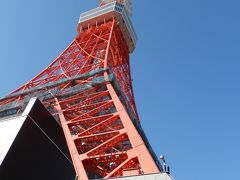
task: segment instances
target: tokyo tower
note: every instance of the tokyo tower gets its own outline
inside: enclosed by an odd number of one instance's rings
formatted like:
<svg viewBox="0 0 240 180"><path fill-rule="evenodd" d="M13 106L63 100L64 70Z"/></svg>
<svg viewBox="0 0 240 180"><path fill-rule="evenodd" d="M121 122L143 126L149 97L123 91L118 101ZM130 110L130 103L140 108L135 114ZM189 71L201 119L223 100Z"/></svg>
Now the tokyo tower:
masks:
<svg viewBox="0 0 240 180"><path fill-rule="evenodd" d="M61 126L64 133L65 139L77 179L85 180L102 178L104 179L122 177L141 176L149 174L160 174L165 171L163 167L154 153L142 129L139 118L134 98L130 68L130 61L129 54L133 52L136 46L137 36L131 21L132 9L132 4L131 0L99 0L99 7L81 14L77 28L78 34L66 49L45 69L39 74L31 80L0 100L0 118L14 117L22 115L32 98L36 97L44 106ZM37 116L42 116L40 111Z"/></svg>

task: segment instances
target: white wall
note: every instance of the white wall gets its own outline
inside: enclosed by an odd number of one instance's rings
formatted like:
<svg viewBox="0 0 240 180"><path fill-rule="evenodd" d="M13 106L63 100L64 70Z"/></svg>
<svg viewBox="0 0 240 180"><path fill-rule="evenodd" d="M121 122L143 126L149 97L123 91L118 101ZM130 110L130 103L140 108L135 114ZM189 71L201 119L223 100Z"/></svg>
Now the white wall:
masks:
<svg viewBox="0 0 240 180"><path fill-rule="evenodd" d="M21 117L16 117L11 119L5 120L6 121L2 120L0 122L0 166L2 162L12 144L26 118L26 116L19 116Z"/></svg>

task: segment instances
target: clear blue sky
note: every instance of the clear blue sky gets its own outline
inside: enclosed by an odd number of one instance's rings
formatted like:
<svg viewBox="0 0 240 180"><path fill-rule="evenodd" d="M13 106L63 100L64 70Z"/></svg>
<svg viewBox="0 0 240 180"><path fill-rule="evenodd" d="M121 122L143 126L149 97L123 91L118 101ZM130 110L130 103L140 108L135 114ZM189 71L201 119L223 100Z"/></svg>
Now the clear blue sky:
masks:
<svg viewBox="0 0 240 180"><path fill-rule="evenodd" d="M201 180L212 179L221 180L240 179L240 88L240 0L203 0L199 1L187 0L138 0L134 0L133 22L139 37L137 48L131 57L132 65L132 73L137 106L144 129L157 155L164 153L172 169L173 176L179 180ZM75 37L78 18L80 13L97 5L97 0L0 0L0 96L4 95L30 79L50 63L71 41Z"/></svg>

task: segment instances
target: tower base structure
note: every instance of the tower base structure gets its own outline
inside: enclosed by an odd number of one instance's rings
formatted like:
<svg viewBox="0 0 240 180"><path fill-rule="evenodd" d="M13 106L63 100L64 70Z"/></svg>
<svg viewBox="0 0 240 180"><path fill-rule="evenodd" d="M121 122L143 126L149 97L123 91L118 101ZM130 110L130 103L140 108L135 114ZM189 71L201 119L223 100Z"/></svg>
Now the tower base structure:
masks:
<svg viewBox="0 0 240 180"><path fill-rule="evenodd" d="M21 115L10 117L6 119L0 118L0 135L1 139L0 144L0 179L19 179L19 178L27 180L36 179L56 179L60 180L71 179L75 179L75 173L74 168L70 159L70 155L68 151L67 146L62 129L51 114L47 110L37 98L32 98ZM133 174L135 170L125 171L124 177L110 178L112 180L174 180L169 173L148 174L137 176ZM52 127L55 131L50 131ZM41 116L39 116L39 111L41 112Z"/></svg>

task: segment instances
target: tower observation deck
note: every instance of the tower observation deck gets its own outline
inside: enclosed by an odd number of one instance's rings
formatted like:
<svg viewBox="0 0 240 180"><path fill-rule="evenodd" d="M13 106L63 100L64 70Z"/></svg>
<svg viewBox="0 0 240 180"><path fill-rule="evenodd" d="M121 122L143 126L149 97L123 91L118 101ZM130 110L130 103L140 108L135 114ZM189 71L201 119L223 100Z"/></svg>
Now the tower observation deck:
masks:
<svg viewBox="0 0 240 180"><path fill-rule="evenodd" d="M129 54L133 52L135 48L137 40L137 36L131 21L132 11L132 0L99 0L99 7L83 13L80 16L77 28L78 34L66 49L44 70L31 80L8 95L0 99L0 121L7 118L21 116L30 100L31 99L37 97L45 107L62 127L77 178L81 180L104 178L104 179L128 176L137 176L162 173L162 167L158 159L152 149L142 129L135 103L130 70L130 61ZM41 117L41 111L38 116ZM148 178L151 176L144 176Z"/></svg>

